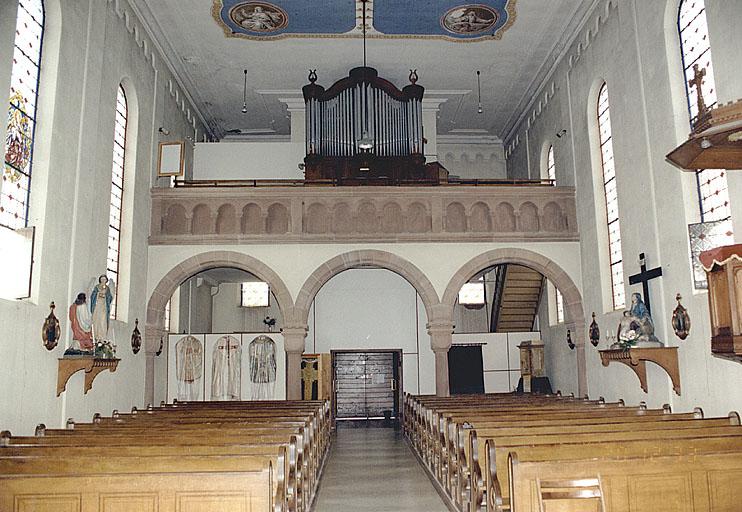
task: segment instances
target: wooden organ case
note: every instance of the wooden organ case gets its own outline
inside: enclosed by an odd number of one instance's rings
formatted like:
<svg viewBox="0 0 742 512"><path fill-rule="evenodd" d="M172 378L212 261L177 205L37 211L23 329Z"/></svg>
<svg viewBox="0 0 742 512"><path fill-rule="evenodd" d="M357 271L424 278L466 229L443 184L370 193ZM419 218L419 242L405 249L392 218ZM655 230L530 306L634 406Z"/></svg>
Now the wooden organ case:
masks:
<svg viewBox="0 0 742 512"><path fill-rule="evenodd" d="M309 72L309 83L303 87L306 113L306 139L305 180L309 182L332 182L339 185L438 184L445 172L437 165L426 165L423 148L422 103L424 88L417 84L417 72L411 71L409 84L400 91L394 84L378 76L377 69L363 66L351 69L348 77L339 80L327 90L316 83L316 71Z"/></svg>

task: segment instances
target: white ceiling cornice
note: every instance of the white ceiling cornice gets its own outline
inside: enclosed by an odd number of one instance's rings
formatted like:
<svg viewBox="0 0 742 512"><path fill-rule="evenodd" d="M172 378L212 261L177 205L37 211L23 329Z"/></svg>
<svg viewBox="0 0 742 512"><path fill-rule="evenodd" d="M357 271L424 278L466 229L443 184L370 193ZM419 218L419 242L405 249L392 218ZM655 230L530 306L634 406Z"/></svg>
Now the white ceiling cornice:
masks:
<svg viewBox="0 0 742 512"><path fill-rule="evenodd" d="M591 17L601 0L583 0L576 10L574 15L559 39L552 48L548 56L542 64L538 72L524 91L511 116L506 123L501 133L501 140L507 141L530 111L537 98L538 92L543 89L547 82L553 75L557 67L563 59L587 22Z"/></svg>
<svg viewBox="0 0 742 512"><path fill-rule="evenodd" d="M215 126L206 121L208 117L204 115L205 111L210 119L214 119L199 95L190 76L182 65L182 61L177 55L173 47L147 4L145 0L127 0L131 8L148 34L161 56L165 64L173 76L209 134L211 138L221 138L223 134L215 132Z"/></svg>

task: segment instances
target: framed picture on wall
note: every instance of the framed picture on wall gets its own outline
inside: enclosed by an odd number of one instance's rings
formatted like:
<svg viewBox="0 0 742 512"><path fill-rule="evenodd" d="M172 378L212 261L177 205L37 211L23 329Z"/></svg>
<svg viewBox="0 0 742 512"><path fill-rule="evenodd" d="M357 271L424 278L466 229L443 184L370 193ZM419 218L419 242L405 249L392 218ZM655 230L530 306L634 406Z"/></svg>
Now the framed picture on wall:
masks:
<svg viewBox="0 0 742 512"><path fill-rule="evenodd" d="M158 177L184 176L184 151L185 145L183 141L175 141L173 142L159 142L158 165Z"/></svg>

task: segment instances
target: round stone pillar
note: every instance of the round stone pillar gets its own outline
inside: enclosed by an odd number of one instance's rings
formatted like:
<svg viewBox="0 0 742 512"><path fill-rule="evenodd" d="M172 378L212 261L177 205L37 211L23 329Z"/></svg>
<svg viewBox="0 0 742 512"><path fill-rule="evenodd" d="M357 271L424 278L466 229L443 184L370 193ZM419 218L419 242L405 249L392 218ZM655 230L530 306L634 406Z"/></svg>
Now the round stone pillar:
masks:
<svg viewBox="0 0 742 512"><path fill-rule="evenodd" d="M432 322L427 325L428 333L431 339L431 347L435 356L435 373L436 395L444 397L450 395L448 365L448 352L452 344L452 336L454 327L453 322L443 321L441 322Z"/></svg>
<svg viewBox="0 0 742 512"><path fill-rule="evenodd" d="M286 400L301 400L301 361L305 346L305 340L308 330L307 325L298 326L284 327L282 331L287 359L286 376Z"/></svg>
<svg viewBox="0 0 742 512"><path fill-rule="evenodd" d="M151 325L145 325L145 337L144 349L146 361L145 369L144 404L155 404L154 392L155 388L155 361L156 353L159 349L160 341L167 333L165 329Z"/></svg>

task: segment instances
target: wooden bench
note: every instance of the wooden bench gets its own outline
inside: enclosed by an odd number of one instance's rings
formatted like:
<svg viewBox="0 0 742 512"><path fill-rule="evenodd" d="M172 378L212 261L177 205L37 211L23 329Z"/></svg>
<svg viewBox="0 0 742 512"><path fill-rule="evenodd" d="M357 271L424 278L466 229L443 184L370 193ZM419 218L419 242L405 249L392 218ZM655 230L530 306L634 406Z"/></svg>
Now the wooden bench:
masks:
<svg viewBox="0 0 742 512"><path fill-rule="evenodd" d="M217 504L219 510L265 510L285 512L307 511L317 487L322 464L329 444L329 404L325 402L284 402L258 403L241 402L209 404L178 403L122 415L116 412L108 419L96 414L91 424L69 423L69 429L37 428L37 436L18 438L4 431L0 436L0 510L13 510L16 502L30 510L65 510L85 506L85 510L213 510ZM41 494L42 482L53 483L54 493ZM75 490L75 481L84 481L83 491ZM134 483L130 485L117 485L124 481ZM111 488L116 496L109 496Z"/></svg>
<svg viewBox="0 0 742 512"><path fill-rule="evenodd" d="M700 409L685 414L672 414L669 407L656 410L624 407L622 402L607 405L601 400L596 401L559 397L516 397L512 395L479 395L472 399L462 398L405 397L405 432L418 455L457 509L469 512L507 510L513 495L513 511L568 511L596 510L606 492L605 481L594 474L580 472L560 478L559 463L553 463L554 473L544 472L525 480L527 484L507 478L512 471L509 454L516 453L515 462L528 462L527 469L532 472L538 463L569 460L592 460L597 467L602 459L611 460L618 455L624 458L644 459L659 455L667 457L697 454L727 454L732 461L742 453L742 431L738 414L732 412L729 417L704 419ZM619 508L612 510L648 510L641 508ZM568 467L580 468L580 461ZM679 507L660 510L684 510ZM728 492L723 485L720 492ZM589 496L582 501L578 496ZM479 461L484 461L484 471Z"/></svg>
<svg viewBox="0 0 742 512"><path fill-rule="evenodd" d="M733 450L713 451L681 455L663 455L633 456L618 458L606 456L601 458L565 459L552 458L546 461L522 461L517 450L508 454L510 480L511 510L519 512L556 512L576 510L575 505L581 500L574 496L547 496L546 504L541 492L534 493L534 488L538 490L542 482L571 482L592 478L600 482L600 500L594 505L602 505L604 511L699 512L738 511L742 502L742 488L739 484L739 479L742 474L742 452L738 446Z"/></svg>

